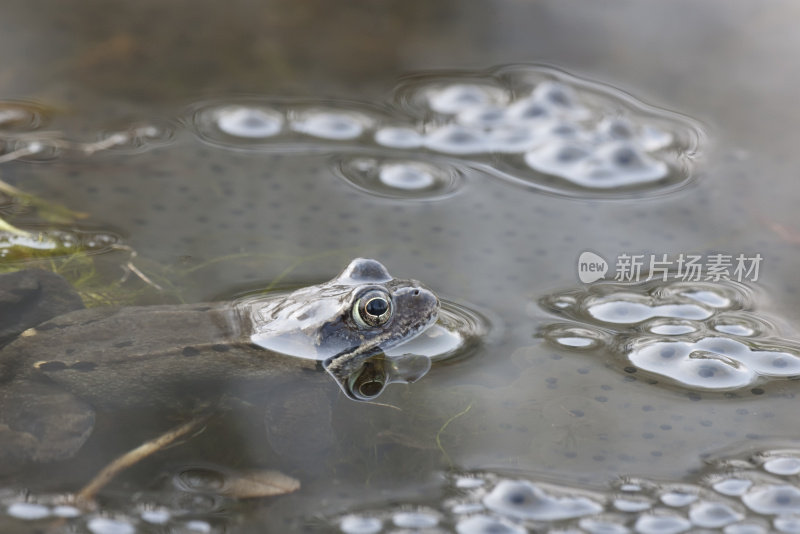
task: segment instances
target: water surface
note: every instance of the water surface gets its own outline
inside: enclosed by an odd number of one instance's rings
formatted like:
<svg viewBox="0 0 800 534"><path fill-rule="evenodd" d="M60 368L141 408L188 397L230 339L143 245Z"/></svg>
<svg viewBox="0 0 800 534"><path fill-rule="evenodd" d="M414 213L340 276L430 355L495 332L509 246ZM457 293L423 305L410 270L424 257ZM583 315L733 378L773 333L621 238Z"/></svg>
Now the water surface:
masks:
<svg viewBox="0 0 800 534"><path fill-rule="evenodd" d="M646 481L630 500L663 500L669 484L690 484L693 492L715 491L703 478L705 457L732 458L792 448L797 384L790 375L760 383L754 374L716 392L652 370L636 357L676 336L684 349L712 337L740 343L712 360L729 366L746 348L795 354L800 320L794 254L800 241L796 205L797 135L794 4L775 1L766 9L707 3L616 2L601 8L590 2L475 2L347 4L272 2L263 5L172 2L108 6L86 0L67 11L13 1L2 8L0 39L7 58L0 70L0 118L17 108L35 113L6 120L17 144L3 147L6 154L30 141L19 132L34 131L46 149L0 165L0 178L25 191L89 216L59 231L104 236L135 251L134 263L160 283L163 293L141 283L136 303L230 299L267 286L296 287L329 279L354 256L376 257L396 276L419 279L439 294L480 312L492 324L482 343L465 357L437 364L417 384L390 386L379 401L397 408L317 399L314 424L298 424L285 441L265 439L264 413L248 414L134 467L101 494L110 517L149 530L140 510L161 507L190 511L179 521L202 520L219 529L339 529L347 514L363 514L399 528L423 528L425 517L396 517L400 512L436 516L446 530L461 524L446 503L457 475L484 477L490 496L504 479L557 486L549 494L613 506L606 496L622 476ZM673 133L675 142L665 146L667 177L645 172L642 186L625 182L598 189L545 172L548 152L526 157L533 147L514 153L465 147L500 108L510 108L549 76L568 83L584 107L605 112L577 120L602 130L616 116ZM718 283L691 289L696 298L663 296L667 284L594 290L577 279L577 257L589 249L610 261L622 254L762 254L760 278L738 293ZM301 491L282 497L243 502L174 482L198 466L224 477L245 466L278 469L302 480ZM125 447L122 440L97 443L78 460L53 472L46 467L3 480L7 508L22 500L25 489L41 501L75 489ZM756 487L737 501L704 497L755 523L778 529L778 512L768 510L771 488L797 482L790 473L764 482L761 460L736 469L758 471ZM448 108L447 87L484 87L482 113ZM484 503L472 512L519 526L532 519L504 509L491 497L468 493L462 500ZM10 199L1 209L20 227L39 228L52 223ZM102 276L116 281L130 251L116 249L97 256ZM579 301L593 291L603 293L602 302L566 310L544 304L565 293ZM626 526L648 532L649 512L617 509ZM700 526L708 510L663 513ZM622 302L625 314L647 312L626 324L608 305ZM586 513L556 526L591 529ZM534 81L508 83L508 73L533 73ZM118 144L93 144L125 131ZM6 518L16 528L39 523ZM75 524L90 529L88 515Z"/></svg>

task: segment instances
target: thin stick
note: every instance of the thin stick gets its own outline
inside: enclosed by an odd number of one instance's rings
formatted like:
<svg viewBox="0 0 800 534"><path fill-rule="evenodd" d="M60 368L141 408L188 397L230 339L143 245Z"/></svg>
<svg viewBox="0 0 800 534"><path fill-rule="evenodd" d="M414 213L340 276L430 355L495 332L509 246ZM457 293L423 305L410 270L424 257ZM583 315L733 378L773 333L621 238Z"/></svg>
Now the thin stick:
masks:
<svg viewBox="0 0 800 534"><path fill-rule="evenodd" d="M163 449L182 436L190 432L207 419L207 415L193 419L169 431L155 439L147 442L117 458L100 471L76 496L76 500L84 502L91 502L98 492L114 478L117 474L142 460L148 456Z"/></svg>

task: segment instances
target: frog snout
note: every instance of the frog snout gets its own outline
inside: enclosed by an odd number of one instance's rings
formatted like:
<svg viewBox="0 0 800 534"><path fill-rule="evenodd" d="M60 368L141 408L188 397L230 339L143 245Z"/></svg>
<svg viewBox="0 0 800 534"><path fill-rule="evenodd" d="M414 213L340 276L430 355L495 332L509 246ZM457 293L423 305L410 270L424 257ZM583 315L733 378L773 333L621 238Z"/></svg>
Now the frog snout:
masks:
<svg viewBox="0 0 800 534"><path fill-rule="evenodd" d="M412 310L419 316L436 316L440 306L439 298L430 290L420 284L405 288L396 292L395 297L396 302L405 309Z"/></svg>

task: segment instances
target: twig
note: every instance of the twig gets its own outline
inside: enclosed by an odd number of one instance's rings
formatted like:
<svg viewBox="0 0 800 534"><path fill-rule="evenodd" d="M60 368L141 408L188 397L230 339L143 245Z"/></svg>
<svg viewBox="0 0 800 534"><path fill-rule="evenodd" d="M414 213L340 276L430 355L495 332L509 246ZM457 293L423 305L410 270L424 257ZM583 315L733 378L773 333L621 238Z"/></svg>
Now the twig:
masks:
<svg viewBox="0 0 800 534"><path fill-rule="evenodd" d="M118 474L124 470L156 452L163 449L182 436L190 432L207 419L207 416L200 416L169 431L155 439L144 443L136 448L124 454L113 461L100 471L76 496L76 501L87 503L93 501L96 494Z"/></svg>

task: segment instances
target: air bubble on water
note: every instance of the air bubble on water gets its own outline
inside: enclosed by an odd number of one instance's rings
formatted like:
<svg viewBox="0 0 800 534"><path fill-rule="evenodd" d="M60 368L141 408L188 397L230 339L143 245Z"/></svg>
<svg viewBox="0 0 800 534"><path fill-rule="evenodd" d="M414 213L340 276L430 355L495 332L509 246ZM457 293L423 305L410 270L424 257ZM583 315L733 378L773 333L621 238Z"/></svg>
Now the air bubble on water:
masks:
<svg viewBox="0 0 800 534"><path fill-rule="evenodd" d="M753 487L742 496L742 500L746 506L755 512L766 515L776 515L792 513L800 509L800 490L795 486L787 484L778 484L774 485L762 485Z"/></svg>
<svg viewBox="0 0 800 534"><path fill-rule="evenodd" d="M594 340L586 338L576 337L562 337L555 340L558 344L569 347L576 348L587 348L594 345Z"/></svg>
<svg viewBox="0 0 800 534"><path fill-rule="evenodd" d="M730 307L732 303L730 298L727 297L716 292L705 290L682 292L681 294L683 295L697 301L714 308L722 308L726 309Z"/></svg>
<svg viewBox="0 0 800 534"><path fill-rule="evenodd" d="M458 170L443 163L439 165L421 161L380 159L373 158L355 157L341 160L337 169L341 177L360 190L377 196L393 198L425 200L432 200L442 198L455 192L461 184L462 176Z"/></svg>
<svg viewBox="0 0 800 534"><path fill-rule="evenodd" d="M639 512L650 509L653 504L650 500L644 499L634 499L618 498L613 501L614 508L622 512Z"/></svg>
<svg viewBox="0 0 800 534"><path fill-rule="evenodd" d="M57 517L64 518L73 518L81 516L83 512L78 508L74 506L61 504L63 505L55 505L52 510L52 514Z"/></svg>
<svg viewBox="0 0 800 534"><path fill-rule="evenodd" d="M504 103L507 98L503 91L498 88L485 85L469 84L454 84L427 90L426 94L428 104L433 111L444 114L455 114L473 107L485 106L497 103Z"/></svg>
<svg viewBox="0 0 800 534"><path fill-rule="evenodd" d="M471 514L480 512L484 511L484 506L480 503L475 503L464 502L452 504L450 509L453 514L461 515L466 514Z"/></svg>
<svg viewBox="0 0 800 534"><path fill-rule="evenodd" d="M375 534L381 531L382 527L382 522L379 518L359 515L348 515L341 518L339 525L340 530L346 534Z"/></svg>
<svg viewBox="0 0 800 534"><path fill-rule="evenodd" d="M689 531L692 526L691 522L685 518L677 515L662 513L657 514L644 514L639 516L636 521L634 527L636 532L640 534L678 534Z"/></svg>
<svg viewBox="0 0 800 534"><path fill-rule="evenodd" d="M484 515L476 515L458 521L455 527L457 534L524 534L528 532L524 527L496 518Z"/></svg>
<svg viewBox="0 0 800 534"><path fill-rule="evenodd" d="M7 508L7 513L9 516L24 520L36 520L45 518L51 516L51 511L49 507L39 503L23 502L17 502L10 504Z"/></svg>
<svg viewBox="0 0 800 534"><path fill-rule="evenodd" d="M698 497L697 493L693 491L684 489L670 489L659 495L659 498L664 505L677 508L682 507L697 501Z"/></svg>
<svg viewBox="0 0 800 534"><path fill-rule="evenodd" d="M709 318L712 314L709 310L692 304L674 304L654 305L623 300L611 300L603 302L590 303L587 310L592 317L603 322L621 324L632 324L656 317L663 317L681 319L700 320Z"/></svg>
<svg viewBox="0 0 800 534"><path fill-rule="evenodd" d="M430 511L415 511L413 512L399 512L394 514L392 518L394 525L401 528L416 529L422 529L431 528L437 525L439 521L438 514Z"/></svg>
<svg viewBox="0 0 800 534"><path fill-rule="evenodd" d="M607 337L605 333L567 323L568 324L554 324L548 325L542 328L540 335L551 342L563 347L578 349L593 349L604 345L607 341Z"/></svg>
<svg viewBox="0 0 800 534"><path fill-rule="evenodd" d="M429 149L437 152L460 155L477 154L489 152L489 146L487 136L483 131L471 129L460 125L453 124L449 124L436 129L427 134L425 141L425 146Z"/></svg>
<svg viewBox="0 0 800 534"><path fill-rule="evenodd" d="M800 458L794 457L776 457L766 460L762 465L763 469L770 473L785 476L795 475L800 473Z"/></svg>
<svg viewBox="0 0 800 534"><path fill-rule="evenodd" d="M723 534L767 534L767 531L765 527L759 524L753 523L738 523L736 524L728 525L723 530Z"/></svg>
<svg viewBox="0 0 800 534"><path fill-rule="evenodd" d="M172 514L168 509L159 507L148 507L140 511L140 516L145 522L162 525L167 523L172 518Z"/></svg>
<svg viewBox="0 0 800 534"><path fill-rule="evenodd" d="M800 534L800 515L795 514L793 515L786 515L778 517L773 520L773 525L778 532L789 534Z"/></svg>
<svg viewBox="0 0 800 534"><path fill-rule="evenodd" d="M116 519L104 517L94 517L87 522L87 528L94 534L133 534L136 532L136 528L129 521L122 519Z"/></svg>
<svg viewBox="0 0 800 534"><path fill-rule="evenodd" d="M330 111L322 109L312 109L294 114L291 121L291 128L295 131L311 136L331 140L351 140L360 137L366 128L372 125L372 119L360 113L343 111Z"/></svg>
<svg viewBox="0 0 800 534"><path fill-rule="evenodd" d="M653 334L674 336L686 334L694 332L698 329L690 324L678 324L662 323L660 324L654 324L648 327L648 330Z"/></svg>
<svg viewBox="0 0 800 534"><path fill-rule="evenodd" d="M740 496L746 493L753 484L751 480L738 478L725 478L712 483L712 488L716 491L724 495L731 496Z"/></svg>
<svg viewBox="0 0 800 534"><path fill-rule="evenodd" d="M275 110L257 107L237 106L228 106L215 111L215 117L218 128L223 132L231 136L254 139L273 137L282 131L284 123L283 115Z"/></svg>
<svg viewBox="0 0 800 534"><path fill-rule="evenodd" d="M424 139L423 135L413 128L407 127L384 127L377 130L375 134L375 141L380 145L391 148L404 149L418 148L424 143Z"/></svg>
<svg viewBox="0 0 800 534"><path fill-rule="evenodd" d="M580 496L572 497L568 496L560 497L550 495L540 487L527 481L503 480L483 499L484 504L493 511L503 515L520 519L545 520L555 520L575 518L598 513L603 510L602 505L586 497Z"/></svg>
<svg viewBox="0 0 800 534"><path fill-rule="evenodd" d="M744 515L727 504L718 502L702 501L693 505L689 512L689 518L695 526L706 528L720 528L740 520L744 519Z"/></svg>
<svg viewBox="0 0 800 534"><path fill-rule="evenodd" d="M599 517L585 518L581 519L578 524L582 530L592 534L626 534L631 531L624 525L626 519L622 518L617 518L598 516Z"/></svg>
<svg viewBox="0 0 800 534"><path fill-rule="evenodd" d="M429 166L411 162L412 163L391 163L382 166L379 172L379 178L382 183L387 186L393 188L409 190L418 190L432 187L436 182L436 177L431 171Z"/></svg>
<svg viewBox="0 0 800 534"><path fill-rule="evenodd" d="M183 525L188 532L192 533L196 532L202 534L208 534L212 532L212 526L206 521L200 520L194 519L196 520L190 520L184 523Z"/></svg>

